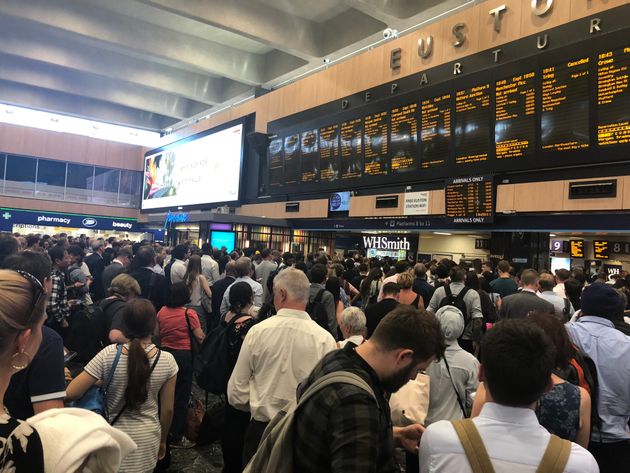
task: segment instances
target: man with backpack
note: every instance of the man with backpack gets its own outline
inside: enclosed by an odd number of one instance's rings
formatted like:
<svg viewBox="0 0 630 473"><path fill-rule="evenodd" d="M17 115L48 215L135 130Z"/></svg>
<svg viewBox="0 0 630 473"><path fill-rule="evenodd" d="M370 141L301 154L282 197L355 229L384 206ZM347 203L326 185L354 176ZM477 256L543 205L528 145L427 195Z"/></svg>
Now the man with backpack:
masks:
<svg viewBox="0 0 630 473"><path fill-rule="evenodd" d="M250 329L244 341L235 366L227 385L227 396L229 404L236 409L251 412L251 421L246 433L243 451L243 465L247 464L257 448L266 426L287 403L295 398L295 391L299 383L306 378L313 368L325 354L336 349L336 342L330 333L314 322L305 310L308 301L310 284L306 276L302 271L287 267L274 278L274 306L278 311L276 315L257 324Z"/></svg>
<svg viewBox="0 0 630 473"><path fill-rule="evenodd" d="M483 407L479 415L473 419L439 421L428 426L422 437L419 454L421 472L426 473L440 473L480 471L488 472L551 473L595 473L599 470L591 454L581 446L551 435L539 422L536 416L536 406L541 395L552 387L551 375L555 364L555 346L542 329L523 320L506 320L498 323L485 336L482 343L479 377L486 385L489 401Z"/></svg>
<svg viewBox="0 0 630 473"><path fill-rule="evenodd" d="M299 409L295 411L292 455L293 471L319 473L337 471L374 473L398 471L394 454L394 442L411 452L416 452L423 429L419 424L392 428L388 395L397 391L444 352L444 340L435 316L424 314L410 306L400 306L383 319L370 339L357 347L350 344L325 356L298 389ZM342 375L338 382L325 386L321 385L323 379L332 375ZM349 374L351 382L344 380Z"/></svg>
<svg viewBox="0 0 630 473"><path fill-rule="evenodd" d="M482 335L483 314L481 308L481 300L478 292L471 290L465 286L466 271L457 265L450 269L450 283L436 289L428 305L427 310L433 314L440 308L450 305L457 307L462 313L464 317L464 331L459 340L460 346L470 353L474 354L478 352L478 348Z"/></svg>
<svg viewBox="0 0 630 473"><path fill-rule="evenodd" d="M584 290L581 299L582 316L575 322L570 322L565 326L573 343L595 363L597 374L597 401L596 405L601 425L593 425L589 449L597 460L602 473L615 473L628 471L630 463L630 430L628 426L630 417L630 337L615 329L613 321L622 309L623 300L614 288L607 284L595 283Z"/></svg>
<svg viewBox="0 0 630 473"><path fill-rule="evenodd" d="M336 340L337 338L337 325L335 301L333 295L325 289L325 284L327 277L327 267L321 264L314 264L311 270L311 282L309 290L309 298L306 310L312 318L323 328L329 331Z"/></svg>

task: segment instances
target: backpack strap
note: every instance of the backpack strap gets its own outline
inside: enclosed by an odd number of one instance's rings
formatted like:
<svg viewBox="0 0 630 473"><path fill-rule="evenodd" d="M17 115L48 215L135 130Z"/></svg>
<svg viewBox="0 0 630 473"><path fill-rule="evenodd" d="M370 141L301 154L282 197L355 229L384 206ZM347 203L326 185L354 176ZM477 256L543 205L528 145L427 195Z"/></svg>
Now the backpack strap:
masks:
<svg viewBox="0 0 630 473"><path fill-rule="evenodd" d="M464 419L462 420L456 420L451 422L458 436L470 465L473 473L493 473L495 472L484 444L474 423L471 419Z"/></svg>
<svg viewBox="0 0 630 473"><path fill-rule="evenodd" d="M466 294L470 289L469 287L464 287L457 295L455 299L455 301L463 301L464 298ZM449 291L450 293L450 290Z"/></svg>
<svg viewBox="0 0 630 473"><path fill-rule="evenodd" d="M461 410L464 418L468 418L468 415L461 397L455 385L449 365L445 355L441 358L444 360L450 380L453 388L456 395L457 400Z"/></svg>
<svg viewBox="0 0 630 473"><path fill-rule="evenodd" d="M378 402L373 390L367 382L357 374L347 371L335 371L325 375L317 380L303 393L298 402L298 406L308 401L315 394L329 385L342 383L345 384L349 384L359 388L369 393L378 406Z"/></svg>
<svg viewBox="0 0 630 473"><path fill-rule="evenodd" d="M535 473L563 473L569 458L571 450L571 442L560 438L557 436L552 434L547 447L540 463Z"/></svg>
<svg viewBox="0 0 630 473"><path fill-rule="evenodd" d="M122 344L117 344L117 351L106 383L102 391L105 397L107 394L107 392L112 381L114 373L119 362L121 356L122 350Z"/></svg>
<svg viewBox="0 0 630 473"><path fill-rule="evenodd" d="M447 299L448 297L449 302L452 302L453 300L453 295L449 284L446 284L442 287L444 287L445 292Z"/></svg>

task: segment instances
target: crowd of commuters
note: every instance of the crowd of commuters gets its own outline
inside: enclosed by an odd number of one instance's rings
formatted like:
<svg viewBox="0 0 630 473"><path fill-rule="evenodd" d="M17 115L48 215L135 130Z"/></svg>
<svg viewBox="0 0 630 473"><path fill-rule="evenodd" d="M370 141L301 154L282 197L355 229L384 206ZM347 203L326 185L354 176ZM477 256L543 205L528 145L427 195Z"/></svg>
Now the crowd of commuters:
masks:
<svg viewBox="0 0 630 473"><path fill-rule="evenodd" d="M291 460L295 472L387 472L400 470L396 448L406 451L406 472L477 472L471 465L481 463L496 471L623 472L630 466L630 345L630 327L624 315L630 278L624 273L611 280L602 273L589 278L581 271L517 269L507 261L476 261L470 266L447 260L419 263L365 258L357 252L343 257L320 252L307 256L267 249L234 251L190 244L174 246L83 237L0 234L0 331L2 367L1 471L104 471L149 472L165 466L171 448L195 448L195 442L188 436L188 408L198 359L207 347L222 347L223 423L214 437L221 439L224 473L239 472L266 459L278 418L291 403L300 403L292 418ZM388 398L421 374L429 376L428 401L422 421L393 426ZM101 415L71 405L81 406L94 391L104 395ZM353 374L355 381L326 382L333 373ZM82 448L70 449L69 438Z"/></svg>

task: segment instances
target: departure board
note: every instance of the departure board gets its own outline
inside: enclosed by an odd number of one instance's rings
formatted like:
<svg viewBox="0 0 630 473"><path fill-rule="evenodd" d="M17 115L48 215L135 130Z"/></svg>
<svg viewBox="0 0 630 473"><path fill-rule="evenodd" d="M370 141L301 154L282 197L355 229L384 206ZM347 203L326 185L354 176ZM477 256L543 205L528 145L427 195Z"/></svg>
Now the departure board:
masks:
<svg viewBox="0 0 630 473"><path fill-rule="evenodd" d="M597 95L598 117L597 127L598 145L603 146L625 144L630 143L630 95L629 82L630 46L601 53L598 58L598 78Z"/></svg>
<svg viewBox="0 0 630 473"><path fill-rule="evenodd" d="M283 138L275 138L270 141L268 149L269 187L281 187L284 181L283 178Z"/></svg>
<svg viewBox="0 0 630 473"><path fill-rule="evenodd" d="M284 143L284 184L294 184L299 181L300 161L300 134L295 134L285 138Z"/></svg>
<svg viewBox="0 0 630 473"><path fill-rule="evenodd" d="M489 223L493 222L494 216L494 193L493 176L474 176L448 179L446 183L445 195L446 205L446 216L454 223Z"/></svg>
<svg viewBox="0 0 630 473"><path fill-rule="evenodd" d="M417 116L418 106L417 102L401 107L392 109L391 114L390 135L391 157L391 169L393 174L403 173L417 171L419 166L418 145L418 120Z"/></svg>
<svg viewBox="0 0 630 473"><path fill-rule="evenodd" d="M373 115L367 115L364 120L364 171L365 175L383 175L387 174L388 141L388 112L384 111Z"/></svg>
<svg viewBox="0 0 630 473"><path fill-rule="evenodd" d="M605 240L593 240L594 250L594 255L595 259L609 259L610 255L609 242Z"/></svg>
<svg viewBox="0 0 630 473"><path fill-rule="evenodd" d="M570 240L570 257L573 258L584 258L584 240Z"/></svg>
<svg viewBox="0 0 630 473"><path fill-rule="evenodd" d="M340 128L341 166L341 178L345 179L361 177L362 173L362 129L363 121L361 117L353 120L342 123Z"/></svg>
<svg viewBox="0 0 630 473"><path fill-rule="evenodd" d="M535 85L536 75L534 71L529 73L498 81L495 88L495 154L497 159L518 158L533 154L535 147L536 111L536 90Z"/></svg>
<svg viewBox="0 0 630 473"><path fill-rule="evenodd" d="M455 159L456 164L466 164L484 161L488 160L489 146L490 102L490 84L483 84L467 89L457 91L455 99L455 148L456 152Z"/></svg>
<svg viewBox="0 0 630 473"><path fill-rule="evenodd" d="M426 169L445 164L447 161L450 153L451 131L451 94L447 94L422 101L421 116L421 144L422 148L421 157L421 168Z"/></svg>
<svg viewBox="0 0 630 473"><path fill-rule="evenodd" d="M301 134L301 182L314 182L319 178L318 147L318 130L310 130Z"/></svg>
<svg viewBox="0 0 630 473"><path fill-rule="evenodd" d="M325 181L333 181L339 178L339 125L335 124L318 129L319 130L320 150L320 180Z"/></svg>
<svg viewBox="0 0 630 473"><path fill-rule="evenodd" d="M541 131L542 149L548 151L561 151L587 149L589 144L589 58L585 57L543 69L542 84L542 106Z"/></svg>

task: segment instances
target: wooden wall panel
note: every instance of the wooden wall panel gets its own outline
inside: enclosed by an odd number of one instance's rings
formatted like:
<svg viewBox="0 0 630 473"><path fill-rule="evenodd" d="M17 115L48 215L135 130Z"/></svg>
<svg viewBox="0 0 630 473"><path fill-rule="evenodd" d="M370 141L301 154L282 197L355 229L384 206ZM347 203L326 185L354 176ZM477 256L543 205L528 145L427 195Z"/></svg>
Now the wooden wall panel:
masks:
<svg viewBox="0 0 630 473"><path fill-rule="evenodd" d="M445 190L441 189L442 190L434 190L430 191L429 204L429 215L445 215Z"/></svg>
<svg viewBox="0 0 630 473"><path fill-rule="evenodd" d="M139 214L138 209L131 209L116 207L64 202L49 201L34 199L28 199L2 196L0 200L3 206L13 208L30 210L34 209L45 212L50 211L55 212L74 213L90 215L97 215L115 217L137 218Z"/></svg>
<svg viewBox="0 0 630 473"><path fill-rule="evenodd" d="M630 176L624 176L621 178L624 182L623 183L622 206L621 208L624 210L630 210Z"/></svg>
<svg viewBox="0 0 630 473"><path fill-rule="evenodd" d="M515 210L515 186L511 184L506 185L501 185L497 186L496 203L496 212L511 212Z"/></svg>
<svg viewBox="0 0 630 473"><path fill-rule="evenodd" d="M564 186L563 181L551 181L547 182L519 184L514 185L515 190L514 201L514 210L518 212L540 212L561 211L563 208Z"/></svg>
<svg viewBox="0 0 630 473"><path fill-rule="evenodd" d="M570 20L574 20L598 13L599 12L629 3L628 0L571 0L570 11Z"/></svg>
<svg viewBox="0 0 630 473"><path fill-rule="evenodd" d="M420 30L409 35L412 39L409 45L411 54L411 64L410 73L413 74L439 65L445 63L445 56L444 52L447 46L447 42L442 37L442 26L440 22L436 22L426 26ZM418 48L418 41L421 37L426 41L429 36L433 36L434 41L432 54L428 58L424 59L419 56L417 52Z"/></svg>
<svg viewBox="0 0 630 473"><path fill-rule="evenodd" d="M327 218L328 208L328 199L314 199L316 200L300 201L300 212L296 213L288 213L285 211L287 202L281 202L257 204L253 204L243 205L235 211L239 215L257 217L285 219L308 218ZM299 201L290 201L294 203Z"/></svg>
<svg viewBox="0 0 630 473"><path fill-rule="evenodd" d="M355 196L351 197L349 215L351 217L361 217L384 216L402 216L404 213L404 194L389 194L365 196ZM376 209L376 197L398 195L398 207L396 208Z"/></svg>
<svg viewBox="0 0 630 473"><path fill-rule="evenodd" d="M486 50L521 38L521 25L522 13L524 9L529 13L529 3L522 0L490 0L480 5L479 32L479 50ZM494 31L494 16L488 12L504 4L506 8L501 15L500 32Z"/></svg>
<svg viewBox="0 0 630 473"><path fill-rule="evenodd" d="M455 61L469 55L479 52L479 42L480 36L478 27L480 20L480 15L481 7L478 5L471 8L466 9L446 18L442 22L442 31L440 41L445 44L444 55L445 62L451 61ZM452 28L458 23L463 23L467 26L461 31L467 36L465 42L459 47L454 47L453 44L457 38L453 35Z"/></svg>

